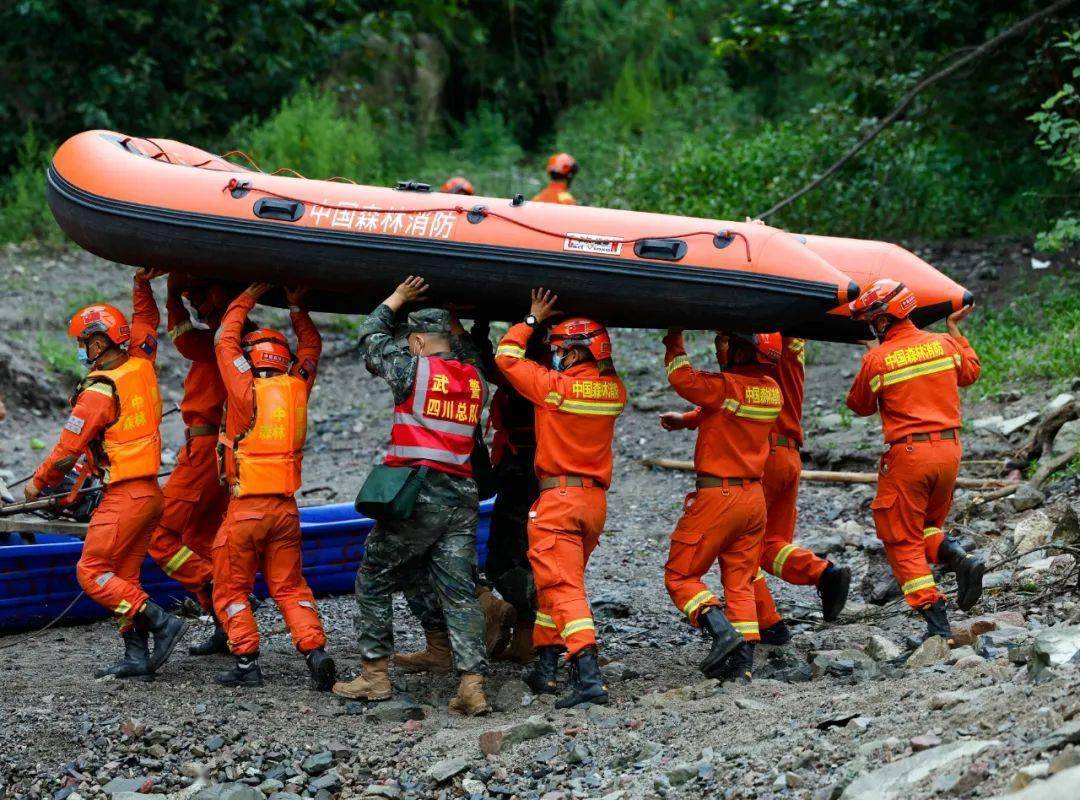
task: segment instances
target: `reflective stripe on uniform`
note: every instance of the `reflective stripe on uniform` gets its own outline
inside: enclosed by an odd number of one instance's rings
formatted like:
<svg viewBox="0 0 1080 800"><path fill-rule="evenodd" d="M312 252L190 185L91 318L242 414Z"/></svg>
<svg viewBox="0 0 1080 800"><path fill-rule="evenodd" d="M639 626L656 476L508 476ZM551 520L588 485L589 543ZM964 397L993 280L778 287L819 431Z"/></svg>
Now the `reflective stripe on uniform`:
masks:
<svg viewBox="0 0 1080 800"><path fill-rule="evenodd" d="M563 395L554 391L550 391L545 398L545 402L553 405L558 406L563 402Z"/></svg>
<svg viewBox="0 0 1080 800"><path fill-rule="evenodd" d="M114 396L114 391L112 386L108 384L100 382L94 382L85 387L84 391L93 391L104 395L110 397Z"/></svg>
<svg viewBox="0 0 1080 800"><path fill-rule="evenodd" d="M424 417L422 422L413 415L397 411L394 415L394 424L422 427L431 430L463 436L472 436L475 426L429 417Z"/></svg>
<svg viewBox="0 0 1080 800"><path fill-rule="evenodd" d="M300 600L296 605L308 608L312 610L317 610L315 605L312 601L304 600Z"/></svg>
<svg viewBox="0 0 1080 800"><path fill-rule="evenodd" d="M245 610L247 607L246 603L239 602L228 605L225 610L226 616L229 618Z"/></svg>
<svg viewBox="0 0 1080 800"><path fill-rule="evenodd" d="M392 456L407 459L428 460L461 465L469 463L472 453L461 454L453 453L447 450L415 446L391 445L387 452Z"/></svg>
<svg viewBox="0 0 1080 800"><path fill-rule="evenodd" d="M496 357L503 356L520 359L525 358L525 349L519 346L512 344L500 344L495 352Z"/></svg>
<svg viewBox="0 0 1080 800"><path fill-rule="evenodd" d="M194 329L194 324L189 319L168 330L168 335L171 341L175 341L180 336Z"/></svg>
<svg viewBox="0 0 1080 800"><path fill-rule="evenodd" d="M594 622L592 618L579 618L581 619L572 620L561 630L561 635L564 639L576 633L586 630L595 630Z"/></svg>
<svg viewBox="0 0 1080 800"><path fill-rule="evenodd" d="M888 386L926 375L933 374L957 368L959 364L953 356L948 355L922 363L887 372L880 376L874 376L870 381L871 392L876 392L883 386Z"/></svg>
<svg viewBox="0 0 1080 800"><path fill-rule="evenodd" d="M775 576L782 577L782 571L785 564L791 553L798 549L794 544L787 544L780 549L773 561L772 568L772 572Z"/></svg>
<svg viewBox="0 0 1080 800"><path fill-rule="evenodd" d="M683 607L683 612L687 617L691 617L696 610L708 601L716 599L714 594L708 590L703 590L691 598Z"/></svg>
<svg viewBox="0 0 1080 800"><path fill-rule="evenodd" d="M731 625L741 634L760 634L758 621L731 621Z"/></svg>
<svg viewBox="0 0 1080 800"><path fill-rule="evenodd" d="M768 421L775 420L779 415L781 410L781 406L760 406L743 404L732 398L724 399L723 405L723 409L731 412L739 417L757 420Z"/></svg>
<svg viewBox="0 0 1080 800"><path fill-rule="evenodd" d="M604 402L577 400L564 400L559 407L559 410L574 414L583 415L618 416L626 405L619 402Z"/></svg>
<svg viewBox="0 0 1080 800"><path fill-rule="evenodd" d="M924 539L925 539L938 534L943 534L943 529L936 527L929 527L924 529L923 534Z"/></svg>
<svg viewBox="0 0 1080 800"><path fill-rule="evenodd" d="M536 613L536 624L542 627L554 629L557 627L554 622L551 616L538 612Z"/></svg>
<svg viewBox="0 0 1080 800"><path fill-rule="evenodd" d="M171 577L175 571L182 567L194 553L186 546L182 546L164 566L163 569L166 575Z"/></svg>
<svg viewBox="0 0 1080 800"><path fill-rule="evenodd" d="M100 587L104 587L107 582L114 576L114 572L105 572L98 576L95 581Z"/></svg>
<svg viewBox="0 0 1080 800"><path fill-rule="evenodd" d="M766 573L759 567L757 572L751 582L755 582L766 579Z"/></svg>
<svg viewBox="0 0 1080 800"><path fill-rule="evenodd" d="M132 607L129 601L125 600L121 600L114 610L116 614L126 614Z"/></svg>
<svg viewBox="0 0 1080 800"><path fill-rule="evenodd" d="M902 585L902 591L904 595L908 595L924 589L934 588L936 585L933 575L931 574L909 580Z"/></svg>
<svg viewBox="0 0 1080 800"><path fill-rule="evenodd" d="M682 354L673 358L666 366L666 373L670 376L675 371L683 367L690 367L691 363L687 355Z"/></svg>

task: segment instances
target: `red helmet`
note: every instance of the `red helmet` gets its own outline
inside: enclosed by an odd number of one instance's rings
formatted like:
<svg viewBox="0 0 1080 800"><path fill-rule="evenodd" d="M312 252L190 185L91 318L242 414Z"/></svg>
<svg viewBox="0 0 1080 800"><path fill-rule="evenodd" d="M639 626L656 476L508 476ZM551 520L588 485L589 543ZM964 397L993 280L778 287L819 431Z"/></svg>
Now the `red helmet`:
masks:
<svg viewBox="0 0 1080 800"><path fill-rule="evenodd" d="M85 307L74 314L70 322L68 330L69 336L78 339L84 339L94 334L104 334L114 345L122 345L130 342L130 327L124 314L114 306L107 304L98 304Z"/></svg>
<svg viewBox="0 0 1080 800"><path fill-rule="evenodd" d="M596 321L581 316L560 321L551 326L544 340L550 345L566 347L586 347L596 361L612 358L611 341L606 328Z"/></svg>
<svg viewBox="0 0 1080 800"><path fill-rule="evenodd" d="M286 373L294 359L286 338L283 334L275 330L258 328L242 336L242 348L255 369L270 369Z"/></svg>
<svg viewBox="0 0 1080 800"><path fill-rule="evenodd" d="M781 360L782 352L782 335L776 331L772 333L738 334L739 337L753 345L759 363L768 364L776 364Z"/></svg>
<svg viewBox="0 0 1080 800"><path fill-rule="evenodd" d="M551 156L547 163L547 171L550 176L557 179L570 179L577 173L579 166L575 159L567 153L558 153Z"/></svg>
<svg viewBox="0 0 1080 800"><path fill-rule="evenodd" d="M917 300L913 293L902 283L892 279L884 278L876 281L847 307L854 318L871 322L882 315L888 315L898 320L906 319L917 306Z"/></svg>
<svg viewBox="0 0 1080 800"><path fill-rule="evenodd" d="M470 181L462 176L458 175L450 178L445 181L441 188L442 192L446 193L468 195L475 195L474 188Z"/></svg>

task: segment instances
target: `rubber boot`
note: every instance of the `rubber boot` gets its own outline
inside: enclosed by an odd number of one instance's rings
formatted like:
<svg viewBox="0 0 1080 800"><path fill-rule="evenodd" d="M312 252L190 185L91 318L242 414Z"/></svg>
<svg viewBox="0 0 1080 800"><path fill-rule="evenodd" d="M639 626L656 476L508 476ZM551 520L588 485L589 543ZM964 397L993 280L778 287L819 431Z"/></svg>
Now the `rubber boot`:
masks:
<svg viewBox="0 0 1080 800"><path fill-rule="evenodd" d="M126 678L146 682L153 681L153 676L149 667L149 638L147 633L132 627L122 633L124 648L124 656L117 662L95 672L95 678L101 678L112 675L118 678Z"/></svg>
<svg viewBox="0 0 1080 800"><path fill-rule="evenodd" d="M835 621L839 616L847 602L851 579L851 570L847 567L838 567L830 561L827 567L820 576L817 589L821 599L823 619L828 622Z"/></svg>
<svg viewBox="0 0 1080 800"><path fill-rule="evenodd" d="M251 654L236 656L236 663L233 669L222 672L217 675L216 680L219 684L230 687L244 687L251 688L264 686L262 674L258 659L260 654L256 652Z"/></svg>
<svg viewBox="0 0 1080 800"><path fill-rule="evenodd" d="M160 669L172 653L177 644L187 630L187 624L183 621L154 603L148 600L140 611L138 615L146 625L153 638L153 651L149 661L150 672L155 672Z"/></svg>
<svg viewBox="0 0 1080 800"><path fill-rule="evenodd" d="M755 646L753 642L743 641L727 658L717 673L711 676L717 678L722 682L734 681L748 684L752 678L753 663Z"/></svg>
<svg viewBox="0 0 1080 800"><path fill-rule="evenodd" d="M561 659L562 648L558 646L542 646L536 648L537 659L533 667L525 678L526 683L535 695L557 693L557 674Z"/></svg>
<svg viewBox="0 0 1080 800"><path fill-rule="evenodd" d="M468 716L477 716L489 713L491 708L486 697L484 688L485 680L484 675L479 673L465 672L461 676L456 696L449 701L448 707L451 712Z"/></svg>
<svg viewBox="0 0 1080 800"><path fill-rule="evenodd" d="M709 653L699 666L702 673L709 677L714 677L714 673L720 669L728 655L743 643L744 637L733 627L719 607L711 606L699 615L699 623L702 631L714 640Z"/></svg>
<svg viewBox="0 0 1080 800"><path fill-rule="evenodd" d="M590 646L577 653L570 662L571 674L571 682L570 693L556 701L555 708L569 708L584 703L604 705L608 702L607 688L603 681L598 661L598 653L595 647Z"/></svg>
<svg viewBox="0 0 1080 800"><path fill-rule="evenodd" d="M485 621L485 632L487 655L492 658L505 649L510 641L513 624L516 618L516 613L512 605L497 597L488 586L478 586L476 593L484 613Z"/></svg>
<svg viewBox="0 0 1080 800"><path fill-rule="evenodd" d="M955 573L957 581L957 606L964 611L970 610L981 599L983 578L985 571L985 564L980 560L967 554L955 540L945 536L939 547L938 556L941 563Z"/></svg>
<svg viewBox="0 0 1080 800"><path fill-rule="evenodd" d="M509 644L497 655L497 660L504 661L511 661L523 664L529 664L537 658L537 650L532 645L533 623L526 625L519 622L515 624Z"/></svg>
<svg viewBox="0 0 1080 800"><path fill-rule="evenodd" d="M198 656L205 656L228 653L228 637L223 627L218 620L216 615L211 611L213 622L213 632L205 639L188 647L189 655Z"/></svg>
<svg viewBox="0 0 1080 800"><path fill-rule="evenodd" d="M932 604L919 608L918 613L926 620L927 628L923 641L935 636L941 636L951 643L952 639L951 629L948 618L944 599L940 599Z"/></svg>
<svg viewBox="0 0 1080 800"><path fill-rule="evenodd" d="M437 630L429 631L425 630L426 645L424 650L413 653L394 653L394 666L406 673L430 672L439 674L452 672L453 668L453 659L448 632L444 630Z"/></svg>
<svg viewBox="0 0 1080 800"><path fill-rule="evenodd" d="M782 619L773 625L760 631L761 643L773 646L782 646L788 644L792 638L792 634L786 625L785 621Z"/></svg>
<svg viewBox="0 0 1080 800"><path fill-rule="evenodd" d="M324 648L316 648L305 653L304 657L310 673L310 684L313 689L326 692L330 691L336 682L336 669L334 660L326 654Z"/></svg>
<svg viewBox="0 0 1080 800"><path fill-rule="evenodd" d="M389 658L384 658L370 660L364 660L361 664L361 674L349 682L338 682L333 685L332 690L334 694L351 699L359 699L373 701L389 700L393 692L389 674Z"/></svg>

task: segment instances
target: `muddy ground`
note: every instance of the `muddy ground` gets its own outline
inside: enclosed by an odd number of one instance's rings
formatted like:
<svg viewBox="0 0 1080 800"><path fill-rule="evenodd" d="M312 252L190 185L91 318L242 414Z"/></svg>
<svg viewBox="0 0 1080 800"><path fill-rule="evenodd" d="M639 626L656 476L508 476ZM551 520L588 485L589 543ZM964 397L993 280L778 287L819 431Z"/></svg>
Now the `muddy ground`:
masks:
<svg viewBox="0 0 1080 800"><path fill-rule="evenodd" d="M1080 625L1075 562L1065 547L1075 547L1080 486L1076 477L1058 480L1017 508L1010 499L984 503L959 516L955 531L992 564L987 594L970 616L951 610L966 645L947 653L922 653L918 667L895 660L921 626L895 599L868 509L872 486L806 483L800 497L799 541L855 571L851 601L838 624L822 624L814 590L769 581L797 636L786 649L759 647L759 677L749 686L719 686L696 671L705 643L681 619L662 586L662 565L690 475L643 467L646 456L690 457L692 434L662 432L657 412L684 406L664 382L658 332L617 331L613 347L633 401L619 423L608 526L588 572L611 688L610 706L561 711L527 693L514 665L496 664L489 685L499 710L488 718L463 720L445 713L455 683L448 677L402 680L399 703L389 707L349 703L304 689L305 671L271 602L259 610L267 687L248 692L219 689L211 680L227 658L196 659L179 652L152 685L93 679L92 670L118 650L111 623L53 629L28 642L20 636L0 637L0 683L4 685L0 734L0 796L138 800L121 792L227 799L271 797L599 798L794 797L992 797L1025 783L1080 787L1080 662L1043 670L1030 663L1033 642L1047 650L1045 628ZM72 378L56 374L74 359L61 324L79 304L101 298L129 307L127 272L83 254L42 255L12 248L0 254L0 390L10 415L0 426L0 473L8 482L29 472L55 438ZM312 404L312 425L305 460L304 502L348 501L384 447L389 425L390 392L366 374L351 347L354 320L321 316L327 351ZM861 353L855 346L812 344L808 352L807 467L872 471L881 448L878 423L850 418L840 407ZM966 395L965 458L995 463L966 466L964 476L1002 477L1004 461L1065 394L1080 398L1080 379L1028 385L986 397ZM924 246L919 252L992 303L1030 267L1030 253L1020 240ZM356 667L351 596L320 601L333 652L346 674ZM185 365L165 342L159 366L164 398L177 400ZM419 646L419 630L399 602L396 623L402 648ZM509 726L500 753L483 755L480 734ZM164 428L167 445L180 445L181 423L175 414ZM691 340L695 364L709 363L708 338ZM957 491L957 508L968 509L973 492ZM1061 628L1065 651L1080 631ZM1032 418L1009 434L1002 430L1026 414ZM281 322L280 312L261 312L263 322ZM195 623L192 638L207 631L206 621Z"/></svg>

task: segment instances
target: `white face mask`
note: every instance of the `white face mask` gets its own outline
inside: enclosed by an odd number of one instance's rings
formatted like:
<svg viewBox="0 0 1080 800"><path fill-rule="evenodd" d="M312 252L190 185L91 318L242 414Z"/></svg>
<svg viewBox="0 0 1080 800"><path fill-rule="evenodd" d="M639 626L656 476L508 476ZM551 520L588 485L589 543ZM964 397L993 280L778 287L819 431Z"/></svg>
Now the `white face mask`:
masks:
<svg viewBox="0 0 1080 800"><path fill-rule="evenodd" d="M192 303L187 295L183 294L181 297L182 304L187 311L193 328L197 330L209 330L210 326L200 316L198 311Z"/></svg>

